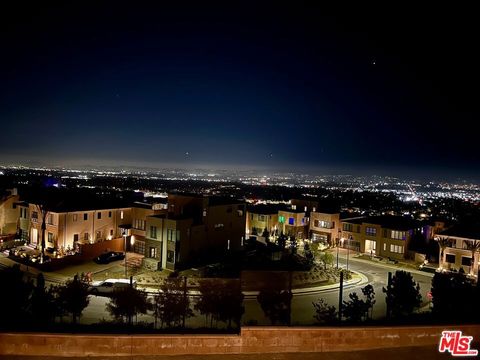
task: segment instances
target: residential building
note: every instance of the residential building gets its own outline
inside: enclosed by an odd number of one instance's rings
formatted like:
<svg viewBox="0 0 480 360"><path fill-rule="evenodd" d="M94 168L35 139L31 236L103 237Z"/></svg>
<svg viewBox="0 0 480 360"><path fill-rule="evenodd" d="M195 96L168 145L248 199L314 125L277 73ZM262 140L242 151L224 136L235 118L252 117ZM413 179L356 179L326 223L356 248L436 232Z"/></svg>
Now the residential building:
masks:
<svg viewBox="0 0 480 360"><path fill-rule="evenodd" d="M278 211L279 207L275 205L252 205L247 207L246 226L246 232L247 236L256 236L254 235L262 236L262 235L266 229L271 236L277 233L279 227L278 218Z"/></svg>
<svg viewBox="0 0 480 360"><path fill-rule="evenodd" d="M459 224L440 232L435 237L443 237L449 240L449 245L443 251L443 257L440 255L439 265L441 269L460 271L461 268L466 273L474 276L478 275L479 270L480 244L480 224ZM442 253L442 249L440 247L440 254Z"/></svg>
<svg viewBox="0 0 480 360"><path fill-rule="evenodd" d="M240 250L243 246L245 235L246 213L246 205L241 201L230 198L212 197L194 194L174 193L169 195L168 202L168 212L158 215L148 216L146 222L145 252L144 267L156 269L162 268L174 270L205 257L223 256L226 252Z"/></svg>
<svg viewBox="0 0 480 360"><path fill-rule="evenodd" d="M309 238L314 242L319 242L327 244L336 245L340 237L339 235L340 225L340 213L335 211L313 211L310 212L309 229Z"/></svg>
<svg viewBox="0 0 480 360"><path fill-rule="evenodd" d="M11 189L0 195L0 236L14 236L17 232L18 224L18 220L20 216L20 211L16 205L19 200L17 189Z"/></svg>
<svg viewBox="0 0 480 360"><path fill-rule="evenodd" d="M309 219L306 212L302 209L297 209L295 205L293 207L287 210L279 210L278 215L279 230L284 234L288 236L295 236L296 239L305 239L308 234L308 229Z"/></svg>
<svg viewBox="0 0 480 360"><path fill-rule="evenodd" d="M366 217L343 219L340 241L340 245L355 251L377 256L386 257L393 259L402 259L410 257L408 252L410 243L414 235L427 236L427 225L415 220L398 216L374 216L370 217Z"/></svg>

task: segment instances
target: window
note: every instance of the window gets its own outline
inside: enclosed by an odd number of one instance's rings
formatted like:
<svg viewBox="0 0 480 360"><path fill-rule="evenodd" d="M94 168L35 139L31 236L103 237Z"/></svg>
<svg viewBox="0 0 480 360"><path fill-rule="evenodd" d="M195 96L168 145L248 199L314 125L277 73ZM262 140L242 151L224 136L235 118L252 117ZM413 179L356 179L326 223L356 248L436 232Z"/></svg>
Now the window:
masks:
<svg viewBox="0 0 480 360"><path fill-rule="evenodd" d="M87 232L85 233L84 234L84 241L89 241L89 233Z"/></svg>
<svg viewBox="0 0 480 360"><path fill-rule="evenodd" d="M124 214L123 210L121 211L120 212L120 218L123 219L124 219Z"/></svg>
<svg viewBox="0 0 480 360"><path fill-rule="evenodd" d="M377 229L373 227L366 227L366 235L372 236L376 236L377 232Z"/></svg>
<svg viewBox="0 0 480 360"><path fill-rule="evenodd" d="M403 254L404 252L404 248L403 246L395 245L391 244L390 247L390 252L394 253L398 253Z"/></svg>
<svg viewBox="0 0 480 360"><path fill-rule="evenodd" d="M281 224L285 223L285 217L283 216L279 216L279 223L283 223Z"/></svg>
<svg viewBox="0 0 480 360"><path fill-rule="evenodd" d="M31 217L32 215L32 222L37 222L38 220L38 213L37 211L33 211Z"/></svg>
<svg viewBox="0 0 480 360"><path fill-rule="evenodd" d="M73 241L74 243L79 241L79 234L74 234L73 237Z"/></svg>
<svg viewBox="0 0 480 360"><path fill-rule="evenodd" d="M293 217L289 217L289 219L288 224L291 225L295 225L295 219Z"/></svg>
<svg viewBox="0 0 480 360"><path fill-rule="evenodd" d="M53 214L48 214L46 219L46 223L50 225L53 225Z"/></svg>
<svg viewBox="0 0 480 360"><path fill-rule="evenodd" d="M386 251L387 249L387 244L385 243L383 243L383 251Z"/></svg>
<svg viewBox="0 0 480 360"><path fill-rule="evenodd" d="M53 238L54 234L50 232L48 232L48 241L49 243L53 243Z"/></svg>
<svg viewBox="0 0 480 360"><path fill-rule="evenodd" d="M353 232L353 224L348 223L344 223L343 225L343 229L344 231Z"/></svg>
<svg viewBox="0 0 480 360"><path fill-rule="evenodd" d="M157 237L157 227L155 226L150 226L150 238L152 238L156 239Z"/></svg>
<svg viewBox="0 0 480 360"><path fill-rule="evenodd" d="M73 215L72 219L74 223L75 222L79 219L78 218L77 214L73 214Z"/></svg>
<svg viewBox="0 0 480 360"><path fill-rule="evenodd" d="M170 250L167 250L167 262L173 263L174 261L175 252Z"/></svg>
<svg viewBox="0 0 480 360"><path fill-rule="evenodd" d="M149 250L149 257L152 258L156 258L157 256L157 248L155 247L150 247Z"/></svg>
<svg viewBox="0 0 480 360"><path fill-rule="evenodd" d="M139 219L135 219L134 222L134 228L140 230L145 230L146 228L146 221L144 220Z"/></svg>
<svg viewBox="0 0 480 360"><path fill-rule="evenodd" d="M98 240L102 238L102 232L101 231L97 231L96 234L96 240Z"/></svg>
<svg viewBox="0 0 480 360"><path fill-rule="evenodd" d="M98 212L97 215L97 219L101 219L101 212Z"/></svg>
<svg viewBox="0 0 480 360"><path fill-rule="evenodd" d="M84 213L83 217L84 221L87 221L88 219L88 213Z"/></svg>
<svg viewBox="0 0 480 360"><path fill-rule="evenodd" d="M265 215L260 215L258 216L259 220L259 221L264 222L265 220Z"/></svg>
<svg viewBox="0 0 480 360"><path fill-rule="evenodd" d="M171 241L174 242L175 240L175 230L173 229L167 229L167 241Z"/></svg>
<svg viewBox="0 0 480 360"><path fill-rule="evenodd" d="M109 211L108 213L108 217L111 218L112 216L112 211Z"/></svg>
<svg viewBox="0 0 480 360"><path fill-rule="evenodd" d="M319 221L318 220L314 220L314 227L319 227Z"/></svg>
<svg viewBox="0 0 480 360"><path fill-rule="evenodd" d="M455 261L455 255L453 254L446 254L446 262L449 263L453 263L454 265Z"/></svg>
<svg viewBox="0 0 480 360"><path fill-rule="evenodd" d="M332 224L328 221L320 221L319 223L319 227L328 229L332 228Z"/></svg>
<svg viewBox="0 0 480 360"><path fill-rule="evenodd" d="M471 257L462 256L462 265L467 266L471 266Z"/></svg>
<svg viewBox="0 0 480 360"><path fill-rule="evenodd" d="M110 229L110 236L113 236L113 229Z"/></svg>
<svg viewBox="0 0 480 360"><path fill-rule="evenodd" d="M401 240L405 240L406 238L406 232L404 231L400 231L392 230L391 233L391 238L394 239Z"/></svg>

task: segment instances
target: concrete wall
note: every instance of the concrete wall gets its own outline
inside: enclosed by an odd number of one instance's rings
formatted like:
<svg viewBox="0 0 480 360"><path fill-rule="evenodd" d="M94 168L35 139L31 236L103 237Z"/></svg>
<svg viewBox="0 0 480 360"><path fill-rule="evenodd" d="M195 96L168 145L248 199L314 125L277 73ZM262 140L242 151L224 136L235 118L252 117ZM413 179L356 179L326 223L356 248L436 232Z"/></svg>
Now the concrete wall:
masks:
<svg viewBox="0 0 480 360"><path fill-rule="evenodd" d="M243 327L240 335L94 335L50 334L16 334L4 333L0 334L0 355L72 356L111 356L209 354L233 353L244 354L300 352L350 351L383 348L395 348L409 346L428 346L437 347L443 330L462 330L465 335L472 336L476 342L480 336L480 325L462 326L392 327L348 328L296 328L274 327Z"/></svg>

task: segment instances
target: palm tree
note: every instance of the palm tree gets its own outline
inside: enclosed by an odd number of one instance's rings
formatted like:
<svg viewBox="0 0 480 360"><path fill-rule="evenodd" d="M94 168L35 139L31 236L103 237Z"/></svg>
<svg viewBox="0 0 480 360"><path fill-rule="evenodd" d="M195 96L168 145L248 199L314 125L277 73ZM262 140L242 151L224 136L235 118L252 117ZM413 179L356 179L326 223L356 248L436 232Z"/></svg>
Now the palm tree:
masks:
<svg viewBox="0 0 480 360"><path fill-rule="evenodd" d="M470 271L470 275L474 275L474 267L475 253L478 251L480 251L480 240L473 240L469 241L464 241L465 247L466 249L471 251L471 260Z"/></svg>
<svg viewBox="0 0 480 360"><path fill-rule="evenodd" d="M449 237L436 237L435 240L438 243L440 250L439 264L440 268L443 268L443 263L444 251L447 247L451 246L452 241L451 240Z"/></svg>

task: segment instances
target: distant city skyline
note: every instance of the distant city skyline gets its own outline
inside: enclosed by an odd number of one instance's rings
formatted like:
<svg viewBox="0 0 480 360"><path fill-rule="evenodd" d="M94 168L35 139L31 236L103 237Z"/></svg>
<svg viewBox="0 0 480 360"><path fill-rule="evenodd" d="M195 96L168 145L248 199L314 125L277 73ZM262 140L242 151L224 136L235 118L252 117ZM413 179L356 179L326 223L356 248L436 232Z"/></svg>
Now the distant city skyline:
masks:
<svg viewBox="0 0 480 360"><path fill-rule="evenodd" d="M37 4L27 7L12 8L2 22L0 36L4 49L0 64L0 119L2 134L0 145L0 164L20 164L46 166L119 166L288 170L296 172L363 174L372 172L387 175L480 178L480 159L476 133L471 126L479 117L475 86L479 77L474 12L467 9L399 9L394 13L380 7L369 8L364 5L337 12L317 6L301 5L284 6L222 4L214 6L194 5L187 7L160 5L149 7L99 4L95 6L66 4L51 6Z"/></svg>

